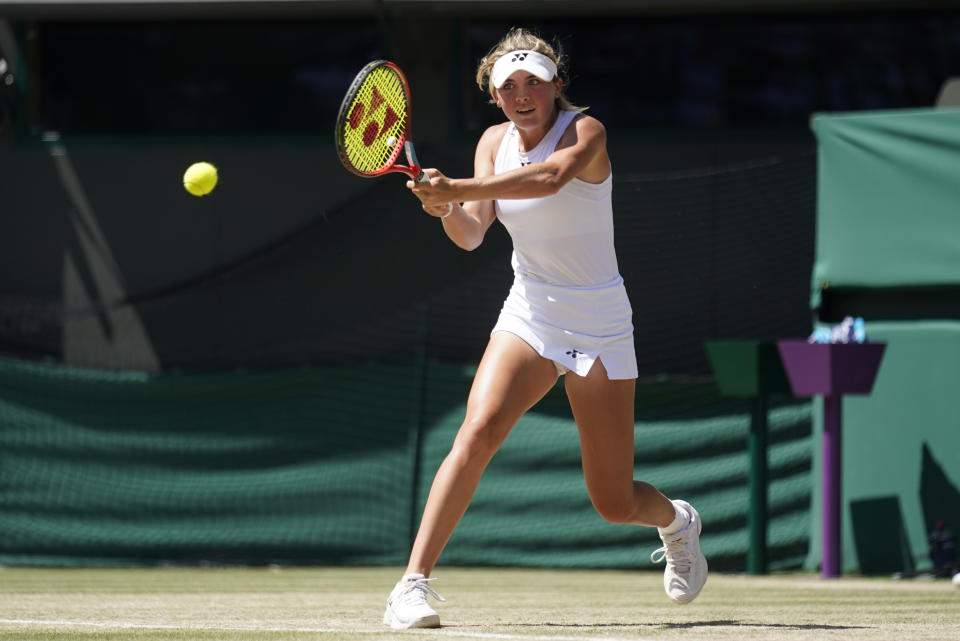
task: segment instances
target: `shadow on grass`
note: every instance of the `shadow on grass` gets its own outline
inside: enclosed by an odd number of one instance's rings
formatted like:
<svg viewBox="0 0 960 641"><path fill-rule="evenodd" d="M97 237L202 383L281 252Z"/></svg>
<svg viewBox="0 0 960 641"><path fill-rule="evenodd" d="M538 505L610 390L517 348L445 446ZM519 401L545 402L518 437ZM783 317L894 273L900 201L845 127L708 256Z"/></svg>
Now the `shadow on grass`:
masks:
<svg viewBox="0 0 960 641"><path fill-rule="evenodd" d="M861 629L868 629L872 626L840 625L818 624L787 624L765 623L752 623L730 620L720 620L716 621L706 621L698 622L658 624L654 626L666 629L681 629L707 627L734 627L757 628L787 629L808 630L838 630Z"/></svg>
<svg viewBox="0 0 960 641"><path fill-rule="evenodd" d="M816 624L788 624L743 622L734 620L712 620L706 621L675 623L572 623L568 624L558 623L521 623L509 624L510 627L527 628L559 628L582 629L596 628L617 629L651 629L670 630L695 629L709 627L753 628L764 629L803 630L860 630L869 629L874 626ZM480 627L467 625L463 626L453 626L461 628Z"/></svg>

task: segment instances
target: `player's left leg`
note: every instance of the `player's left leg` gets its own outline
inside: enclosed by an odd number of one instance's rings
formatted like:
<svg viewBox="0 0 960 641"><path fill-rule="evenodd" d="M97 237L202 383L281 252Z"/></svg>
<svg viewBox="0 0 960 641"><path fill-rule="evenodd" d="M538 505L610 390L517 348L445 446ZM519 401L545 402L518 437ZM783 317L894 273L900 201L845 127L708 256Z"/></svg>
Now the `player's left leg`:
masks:
<svg viewBox="0 0 960 641"><path fill-rule="evenodd" d="M699 514L687 502L670 500L652 485L634 479L634 410L635 380L609 380L603 363L598 360L585 378L569 372L565 377L565 387L580 436L582 463L589 496L598 513L607 521L658 527L664 546L653 554L663 553L654 561L667 560L664 583L668 596L677 603L688 603L698 595L707 578L707 564L699 546L700 523Z"/></svg>

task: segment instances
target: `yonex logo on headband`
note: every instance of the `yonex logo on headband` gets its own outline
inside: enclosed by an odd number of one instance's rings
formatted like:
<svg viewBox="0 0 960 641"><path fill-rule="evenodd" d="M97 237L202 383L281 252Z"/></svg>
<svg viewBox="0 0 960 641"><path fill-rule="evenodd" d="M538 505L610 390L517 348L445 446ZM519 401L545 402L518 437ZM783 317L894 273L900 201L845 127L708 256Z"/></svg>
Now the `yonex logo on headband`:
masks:
<svg viewBox="0 0 960 641"><path fill-rule="evenodd" d="M557 75L557 65L551 58L538 52L526 50L518 50L503 55L495 63L491 72L491 81L494 87L498 89L503 85L511 74L518 70L524 70L545 81L552 81Z"/></svg>

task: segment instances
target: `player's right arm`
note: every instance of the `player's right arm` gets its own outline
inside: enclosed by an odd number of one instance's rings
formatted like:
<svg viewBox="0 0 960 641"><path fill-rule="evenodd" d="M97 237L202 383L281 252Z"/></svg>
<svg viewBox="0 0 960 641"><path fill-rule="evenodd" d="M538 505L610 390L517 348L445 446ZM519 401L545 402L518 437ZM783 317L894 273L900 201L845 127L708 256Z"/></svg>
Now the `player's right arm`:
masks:
<svg viewBox="0 0 960 641"><path fill-rule="evenodd" d="M460 248L470 251L480 246L487 231L496 218L494 200L479 200L459 204L454 201L450 215L441 218L444 229L449 238ZM509 122L487 128L477 145L474 162L474 177L484 177L494 174L494 159ZM429 169L425 172L432 178L442 175L438 170ZM433 216L435 207L425 208Z"/></svg>

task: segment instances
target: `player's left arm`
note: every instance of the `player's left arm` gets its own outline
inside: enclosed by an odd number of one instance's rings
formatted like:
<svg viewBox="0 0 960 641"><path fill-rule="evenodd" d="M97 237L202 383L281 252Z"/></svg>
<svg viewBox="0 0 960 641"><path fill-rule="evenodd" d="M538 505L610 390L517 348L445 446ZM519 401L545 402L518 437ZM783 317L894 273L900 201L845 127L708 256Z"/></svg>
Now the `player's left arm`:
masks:
<svg viewBox="0 0 960 641"><path fill-rule="evenodd" d="M433 201L440 203L453 201L464 202L493 200L501 198L519 199L541 197L554 194L572 179L577 178L592 183L602 182L609 175L610 165L606 147L606 130L599 121L589 116L580 116L569 125L560 140L555 151L544 161L499 174L492 174L465 179L440 178L422 188L430 193L417 194L426 205ZM417 192L421 186L417 186L412 189Z"/></svg>

